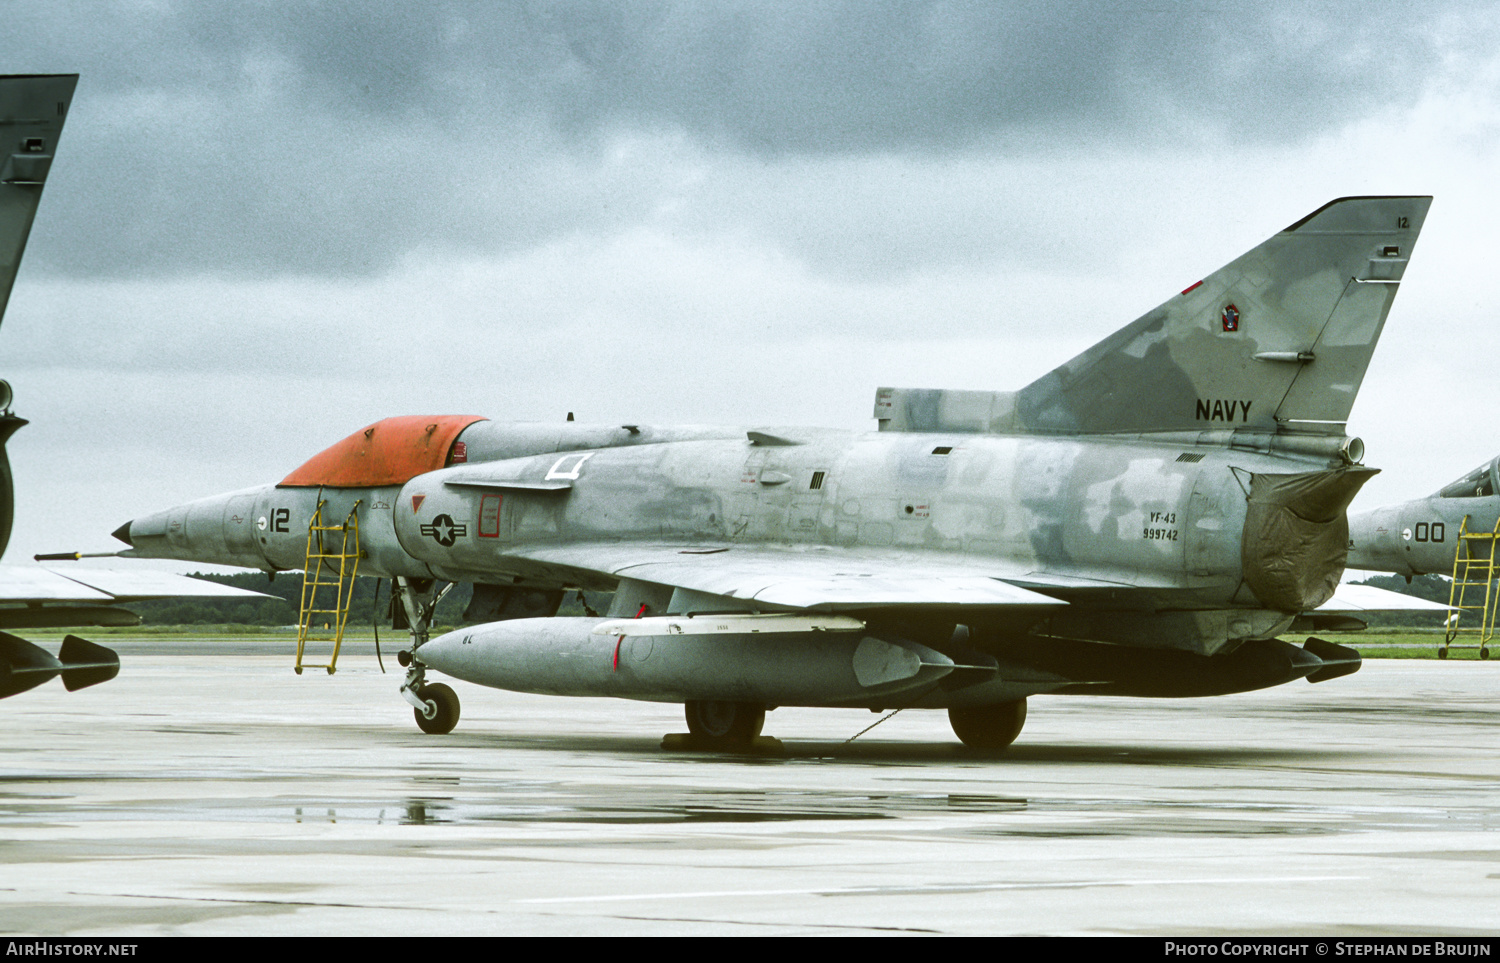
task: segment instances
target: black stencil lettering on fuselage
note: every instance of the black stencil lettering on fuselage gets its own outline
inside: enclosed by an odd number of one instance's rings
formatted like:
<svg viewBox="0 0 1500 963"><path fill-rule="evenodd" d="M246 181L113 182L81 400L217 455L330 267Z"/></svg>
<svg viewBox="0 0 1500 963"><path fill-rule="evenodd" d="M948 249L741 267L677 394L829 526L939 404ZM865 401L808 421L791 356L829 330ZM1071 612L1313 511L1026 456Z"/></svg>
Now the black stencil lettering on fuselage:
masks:
<svg viewBox="0 0 1500 963"><path fill-rule="evenodd" d="M290 531L289 526L290 510L286 508L280 508L272 510L271 514L269 527L271 532L278 533L287 533Z"/></svg>
<svg viewBox="0 0 1500 963"><path fill-rule="evenodd" d="M1248 415L1252 402L1241 399L1205 399L1199 398L1196 402L1196 419L1202 421L1235 422L1248 423Z"/></svg>

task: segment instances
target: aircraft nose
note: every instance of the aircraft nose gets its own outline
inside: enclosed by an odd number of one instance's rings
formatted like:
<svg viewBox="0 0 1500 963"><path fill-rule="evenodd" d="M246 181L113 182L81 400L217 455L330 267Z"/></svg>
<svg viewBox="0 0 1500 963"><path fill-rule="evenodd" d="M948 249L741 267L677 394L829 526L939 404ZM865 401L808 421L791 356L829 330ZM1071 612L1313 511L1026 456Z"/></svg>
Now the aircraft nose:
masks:
<svg viewBox="0 0 1500 963"><path fill-rule="evenodd" d="M128 521L112 532L112 536L128 545L135 547L130 535L130 530L132 521Z"/></svg>

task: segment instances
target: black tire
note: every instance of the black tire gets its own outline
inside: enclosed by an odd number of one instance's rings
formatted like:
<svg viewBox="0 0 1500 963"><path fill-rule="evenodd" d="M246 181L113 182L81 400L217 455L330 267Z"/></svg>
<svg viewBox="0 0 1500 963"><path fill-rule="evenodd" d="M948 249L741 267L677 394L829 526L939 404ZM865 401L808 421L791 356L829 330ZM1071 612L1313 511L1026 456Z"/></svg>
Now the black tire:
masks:
<svg viewBox="0 0 1500 963"><path fill-rule="evenodd" d="M413 709L417 725L424 732L430 734L445 734L452 731L456 726L460 715L460 703L456 694L447 684L436 683L422 686L416 693L421 700L432 702L436 707L436 711L432 718L427 718L420 709Z"/></svg>
<svg viewBox="0 0 1500 963"><path fill-rule="evenodd" d="M1482 647L1479 651L1479 656L1481 660L1488 660L1490 657L1490 650L1486 647Z"/></svg>
<svg viewBox="0 0 1500 963"><path fill-rule="evenodd" d="M1448 648L1444 646L1438 649L1437 655L1440 660L1446 660L1448 657Z"/></svg>
<svg viewBox="0 0 1500 963"><path fill-rule="evenodd" d="M949 709L950 722L955 733L964 745L973 749L997 753L1013 743L1022 730L1026 717L1026 699L1022 698L1016 701L987 706Z"/></svg>
<svg viewBox="0 0 1500 963"><path fill-rule="evenodd" d="M689 732L702 746L717 750L741 750L749 747L762 730L766 712L765 707L753 703L699 700L686 702L685 711Z"/></svg>

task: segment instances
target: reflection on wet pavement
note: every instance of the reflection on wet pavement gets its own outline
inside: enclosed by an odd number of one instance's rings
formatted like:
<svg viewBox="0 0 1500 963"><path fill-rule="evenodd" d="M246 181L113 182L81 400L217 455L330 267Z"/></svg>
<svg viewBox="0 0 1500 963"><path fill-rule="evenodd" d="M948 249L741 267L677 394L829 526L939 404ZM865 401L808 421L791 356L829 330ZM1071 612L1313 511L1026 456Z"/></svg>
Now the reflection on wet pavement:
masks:
<svg viewBox="0 0 1500 963"><path fill-rule="evenodd" d="M1421 807L1404 803L1362 807L1246 802L1241 803L1076 797L1030 798L972 793L872 793L825 791L761 791L700 789L664 792L607 785L537 784L497 788L478 779L448 779L452 793L412 795L395 800L285 798L154 801L103 806L86 804L56 790L56 781L47 779L36 792L0 792L0 826L89 820L134 821L193 819L220 822L267 822L426 825L478 825L492 823L571 824L765 823L834 820L898 820L908 816L965 814L1012 817L1001 821L954 827L952 831L991 835L1059 837L1213 835L1315 835L1389 829L1500 830L1500 815L1487 808ZM0 774L0 785L18 783Z"/></svg>

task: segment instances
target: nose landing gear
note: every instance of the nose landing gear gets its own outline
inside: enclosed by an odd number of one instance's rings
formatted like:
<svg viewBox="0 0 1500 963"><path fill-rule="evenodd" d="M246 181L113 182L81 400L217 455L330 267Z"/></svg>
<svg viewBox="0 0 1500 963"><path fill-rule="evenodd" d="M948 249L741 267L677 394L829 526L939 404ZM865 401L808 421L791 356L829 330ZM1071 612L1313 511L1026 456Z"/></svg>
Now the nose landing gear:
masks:
<svg viewBox="0 0 1500 963"><path fill-rule="evenodd" d="M413 706L415 721L423 732L436 735L445 734L455 729L460 716L460 701L451 687L442 683L427 683L425 679L426 666L420 661L419 650L428 640L432 617L438 603L452 587L451 583L439 589L437 581L398 578L396 592L406 614L411 637L410 649L398 653L398 662L408 670L400 692L403 698Z"/></svg>

